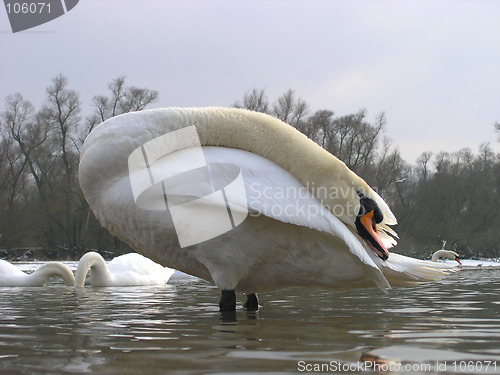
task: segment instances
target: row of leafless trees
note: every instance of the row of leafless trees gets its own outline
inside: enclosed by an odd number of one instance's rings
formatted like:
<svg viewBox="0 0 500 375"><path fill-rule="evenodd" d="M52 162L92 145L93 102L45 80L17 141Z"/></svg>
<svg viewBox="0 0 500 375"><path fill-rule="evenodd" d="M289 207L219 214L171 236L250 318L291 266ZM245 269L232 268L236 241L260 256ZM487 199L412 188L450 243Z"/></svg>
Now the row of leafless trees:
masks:
<svg viewBox="0 0 500 375"><path fill-rule="evenodd" d="M476 155L468 148L453 153L441 152L433 156L429 153L422 154L418 161L418 165L413 168L404 187L404 200L396 202L395 208L400 218L401 236L405 241L424 246L437 238L448 241L449 246L458 249L461 254L468 257L479 256L500 257L500 237L497 232L500 227L500 155L495 155L490 146L486 143L479 146L479 151Z"/></svg>
<svg viewBox="0 0 500 375"><path fill-rule="evenodd" d="M364 109L353 114L337 116L331 110L320 110L311 114L307 103L290 90L271 103L264 91L254 89L233 105L270 114L295 127L346 163L348 167L360 175L389 202L400 222L397 229L401 237L399 252L425 257L445 240L465 255L499 256L500 243L497 231L500 226L500 155L495 155L487 144L481 145L478 155L467 149L452 153L423 153L414 167L402 159L397 149L384 134L385 118L383 112L370 121ZM123 76L110 82L108 95L94 96L94 112L85 118L81 118L81 103L77 92L69 88L67 80L63 75L54 78L47 90L46 102L38 110L19 93L6 97L4 110L0 115L0 249L27 247L64 248L69 258L78 256L83 249L91 248L118 251L128 248L99 226L88 207L77 182L79 149L88 133L100 122L126 112L141 110L158 99L158 92L147 89L127 86ZM494 125L500 132L500 123Z"/></svg>
<svg viewBox="0 0 500 375"><path fill-rule="evenodd" d="M109 96L94 96L94 113L85 119L81 118L81 104L78 93L68 87L67 79L61 75L52 80L51 85L47 88L45 103L38 110L20 94L9 95L5 100L5 109L0 116L0 248L30 247L65 248L70 252L87 247L118 247L118 243L99 227L89 210L78 184L77 175L79 156L79 149L87 135L95 125L113 116L131 111L140 110L158 99L158 93L151 90L125 86L125 77L118 77L109 85Z"/></svg>

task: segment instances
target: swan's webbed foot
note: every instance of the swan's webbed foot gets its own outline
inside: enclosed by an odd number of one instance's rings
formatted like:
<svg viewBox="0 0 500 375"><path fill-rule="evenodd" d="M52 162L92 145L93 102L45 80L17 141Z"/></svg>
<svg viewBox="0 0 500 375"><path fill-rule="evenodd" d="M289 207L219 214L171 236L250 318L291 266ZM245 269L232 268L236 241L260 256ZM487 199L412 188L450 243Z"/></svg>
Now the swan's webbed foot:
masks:
<svg viewBox="0 0 500 375"><path fill-rule="evenodd" d="M249 311L257 311L259 307L258 299L256 294L252 293L251 294L247 294L247 299L244 305L242 306L245 308Z"/></svg>
<svg viewBox="0 0 500 375"><path fill-rule="evenodd" d="M220 311L234 311L236 308L236 296L234 290L222 290L221 293L221 298L219 304Z"/></svg>

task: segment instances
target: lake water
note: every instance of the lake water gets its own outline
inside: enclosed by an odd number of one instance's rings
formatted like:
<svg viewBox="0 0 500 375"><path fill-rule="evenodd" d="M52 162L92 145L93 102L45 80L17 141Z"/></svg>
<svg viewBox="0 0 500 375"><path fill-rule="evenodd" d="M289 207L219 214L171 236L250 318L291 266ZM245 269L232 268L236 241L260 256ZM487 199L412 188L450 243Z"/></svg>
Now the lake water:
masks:
<svg viewBox="0 0 500 375"><path fill-rule="evenodd" d="M222 316L218 310L219 290L205 282L191 277L175 277L168 286L157 287L86 288L80 291L53 280L44 288L0 288L0 374L212 374L225 373L240 374L263 373L283 374L296 373L354 373L375 368L376 373L438 374L457 373L500 373L500 270L463 270L441 281L412 288L396 288L386 295L376 289L335 292L316 289L289 289L260 295L261 309L257 312L247 312L240 307L234 315ZM238 296L239 307L245 301L244 296Z"/></svg>

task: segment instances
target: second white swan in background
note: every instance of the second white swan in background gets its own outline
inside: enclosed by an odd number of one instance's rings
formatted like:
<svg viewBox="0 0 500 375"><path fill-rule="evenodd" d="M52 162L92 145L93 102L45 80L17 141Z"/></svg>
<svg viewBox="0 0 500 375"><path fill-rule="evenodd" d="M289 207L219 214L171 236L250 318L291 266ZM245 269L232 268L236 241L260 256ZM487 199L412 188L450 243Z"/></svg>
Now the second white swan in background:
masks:
<svg viewBox="0 0 500 375"><path fill-rule="evenodd" d="M500 268L500 263L497 258L496 261L491 259L483 259L479 260L467 259L460 259L458 254L456 252L444 249L440 249L433 254L432 259L433 262L438 262L440 259L445 258L445 264L447 259L457 261L459 264L455 266L470 269L498 268Z"/></svg>
<svg viewBox="0 0 500 375"><path fill-rule="evenodd" d="M13 287L24 286L31 287L44 286L51 277L57 276L63 279L64 283L68 286L74 286L74 276L70 269L65 265L59 262L49 262L41 265L32 274L27 274L9 262L4 260L0 260L0 287Z"/></svg>
<svg viewBox="0 0 500 375"><path fill-rule="evenodd" d="M87 252L79 261L75 276L75 287L84 287L87 274L90 269L90 282L92 286L113 286L162 285L167 283L169 279L175 271L170 268L161 266L148 258L136 253L130 253L116 257L107 264L102 256L96 252Z"/></svg>
<svg viewBox="0 0 500 375"><path fill-rule="evenodd" d="M453 251L442 249L440 249L434 253L431 260L434 262L438 262L440 258L443 258L457 261L460 264L462 264L457 253Z"/></svg>

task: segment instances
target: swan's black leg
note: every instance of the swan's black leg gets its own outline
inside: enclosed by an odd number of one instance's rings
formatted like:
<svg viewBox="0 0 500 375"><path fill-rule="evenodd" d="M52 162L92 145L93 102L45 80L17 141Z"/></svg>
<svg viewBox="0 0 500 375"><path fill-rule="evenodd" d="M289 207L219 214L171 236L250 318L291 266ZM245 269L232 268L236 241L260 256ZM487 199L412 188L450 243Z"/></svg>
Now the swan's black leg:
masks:
<svg viewBox="0 0 500 375"><path fill-rule="evenodd" d="M253 294L247 294L247 300L243 306L245 308L250 311L257 311L259 307L258 299L256 294L252 293Z"/></svg>
<svg viewBox="0 0 500 375"><path fill-rule="evenodd" d="M234 290L222 290L220 302L219 303L220 311L234 311L236 308L236 296Z"/></svg>

